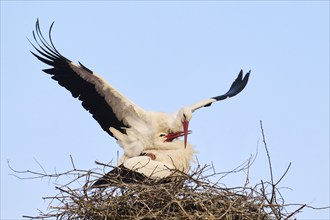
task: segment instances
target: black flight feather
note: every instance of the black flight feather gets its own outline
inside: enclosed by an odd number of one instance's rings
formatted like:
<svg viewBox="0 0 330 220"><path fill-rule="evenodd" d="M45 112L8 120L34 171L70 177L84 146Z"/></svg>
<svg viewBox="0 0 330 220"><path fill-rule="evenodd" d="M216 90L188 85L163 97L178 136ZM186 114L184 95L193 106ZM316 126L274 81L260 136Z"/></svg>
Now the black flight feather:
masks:
<svg viewBox="0 0 330 220"><path fill-rule="evenodd" d="M35 41L35 45L30 41L32 45L37 52L31 52L34 56L42 62L52 67L51 68L42 70L46 73L50 74L52 79L58 82L58 84L70 91L73 97L82 101L82 105L87 111L91 113L93 117L99 124L105 132L112 136L114 135L108 130L111 126L124 133L125 133L123 122L116 117L111 107L107 103L104 96L100 95L96 90L95 85L84 80L70 67L70 60L60 54L54 45L51 37L51 33L54 23L51 24L49 31L48 42L42 34L38 19L33 33L33 37ZM88 73L93 74L91 70L79 63Z"/></svg>

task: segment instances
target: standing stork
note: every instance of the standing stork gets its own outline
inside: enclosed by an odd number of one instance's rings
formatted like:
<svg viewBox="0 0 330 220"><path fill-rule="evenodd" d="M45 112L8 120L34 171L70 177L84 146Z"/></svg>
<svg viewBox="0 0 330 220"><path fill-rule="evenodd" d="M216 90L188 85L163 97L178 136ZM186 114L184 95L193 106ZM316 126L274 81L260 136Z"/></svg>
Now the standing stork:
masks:
<svg viewBox="0 0 330 220"><path fill-rule="evenodd" d="M157 155L159 148L167 148L172 149L171 155L179 161L181 157L179 153L192 152L190 145L187 142L187 136L190 132L188 126L194 111L203 107L208 107L213 103L236 95L244 89L249 79L250 71L243 77L243 71L240 72L228 91L222 95L213 97L182 108L174 114L170 114L162 112L152 112L144 110L122 94L97 74L86 67L79 62L75 63L63 56L55 47L52 40L51 34L54 22L50 25L48 41L43 35L40 29L39 21L37 20L33 36L36 44L31 43L34 48L37 52L30 52L38 59L52 68L42 70L62 86L71 92L72 96L82 101L82 106L91 113L93 117L99 124L103 130L116 139L119 144L124 150L123 163L127 160L139 156L147 151L147 155L152 156ZM184 141L179 141L177 138L184 136ZM162 144L154 144L160 140ZM182 168L186 170L186 165ZM179 148L180 150L175 153Z"/></svg>

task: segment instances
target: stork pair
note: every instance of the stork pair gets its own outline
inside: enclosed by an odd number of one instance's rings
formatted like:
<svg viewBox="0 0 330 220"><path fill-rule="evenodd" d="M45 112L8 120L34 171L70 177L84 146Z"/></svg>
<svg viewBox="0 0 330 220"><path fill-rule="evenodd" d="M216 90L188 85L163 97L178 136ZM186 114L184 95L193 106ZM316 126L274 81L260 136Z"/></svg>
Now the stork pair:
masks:
<svg viewBox="0 0 330 220"><path fill-rule="evenodd" d="M241 70L238 76L229 89L225 94L213 97L182 108L174 114L170 114L162 112L152 112L144 110L123 95L98 75L80 63L74 63L59 53L55 47L51 37L51 33L54 23L50 26L48 40L43 35L40 29L39 21L37 20L33 36L36 44L31 44L37 52L32 52L32 54L45 64L51 66L51 68L42 70L48 74L62 86L71 92L72 96L82 101L82 106L91 113L93 117L99 124L103 130L116 139L118 144L124 149L124 155L120 158L119 165L128 169L152 178L159 178L171 175L171 169L177 169L187 173L195 151L187 141L187 137L190 132L188 129L193 112L203 107L208 107L213 103L236 95L244 89L249 79L250 71L243 77L243 71ZM178 139L183 136L184 141Z"/></svg>

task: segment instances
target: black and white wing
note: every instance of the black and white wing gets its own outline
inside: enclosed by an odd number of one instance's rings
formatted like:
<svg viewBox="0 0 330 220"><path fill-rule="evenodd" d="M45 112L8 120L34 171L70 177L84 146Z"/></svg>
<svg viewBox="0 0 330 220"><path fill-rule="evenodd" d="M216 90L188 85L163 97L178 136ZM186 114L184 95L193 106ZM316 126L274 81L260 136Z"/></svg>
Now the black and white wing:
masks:
<svg viewBox="0 0 330 220"><path fill-rule="evenodd" d="M244 79L243 76L243 71L242 69L238 75L238 76L232 84L230 88L225 94L218 96L213 97L208 99L203 100L190 106L189 107L194 111L198 109L203 107L207 107L211 106L211 104L217 101L223 100L234 96L238 94L244 89L248 82L249 76L251 71L245 74Z"/></svg>
<svg viewBox="0 0 330 220"><path fill-rule="evenodd" d="M138 117L140 118L145 116L145 111L131 101L95 73L80 63L76 64L62 55L55 47L52 40L51 35L52 28L54 23L50 26L48 40L43 35L40 29L39 21L37 19L35 30L33 32L33 36L36 44L31 43L37 52L30 52L41 61L52 68L42 70L46 73L50 74L52 79L56 80L58 84L69 90L74 98L78 98L82 102L82 106L91 113L93 117L100 125L104 131L113 136L109 129L111 126L124 133L126 133L124 127L130 127L129 122L125 119L128 117Z"/></svg>

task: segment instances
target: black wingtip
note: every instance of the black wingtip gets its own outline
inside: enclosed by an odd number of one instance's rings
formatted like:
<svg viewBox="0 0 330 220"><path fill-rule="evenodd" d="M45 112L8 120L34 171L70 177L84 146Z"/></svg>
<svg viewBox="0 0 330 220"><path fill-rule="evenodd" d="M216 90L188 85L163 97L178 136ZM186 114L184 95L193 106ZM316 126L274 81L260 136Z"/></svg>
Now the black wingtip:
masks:
<svg viewBox="0 0 330 220"><path fill-rule="evenodd" d="M237 77L233 83L232 84L229 90L223 95L218 96L211 98L218 101L223 100L227 98L232 97L240 93L246 86L248 82L249 77L251 72L251 70L247 72L243 79L243 70L241 69Z"/></svg>
<svg viewBox="0 0 330 220"><path fill-rule="evenodd" d="M243 81L245 84L246 85L249 79L249 78L251 71L252 70L249 70L244 77Z"/></svg>
<svg viewBox="0 0 330 220"><path fill-rule="evenodd" d="M251 70L250 70L246 73L245 77L249 78L249 76L251 72Z"/></svg>
<svg viewBox="0 0 330 220"><path fill-rule="evenodd" d="M236 80L240 79L241 81L243 77L243 69L241 69Z"/></svg>

